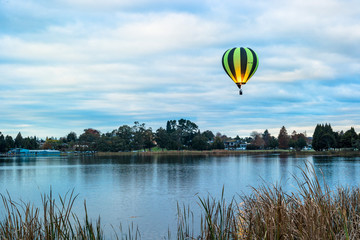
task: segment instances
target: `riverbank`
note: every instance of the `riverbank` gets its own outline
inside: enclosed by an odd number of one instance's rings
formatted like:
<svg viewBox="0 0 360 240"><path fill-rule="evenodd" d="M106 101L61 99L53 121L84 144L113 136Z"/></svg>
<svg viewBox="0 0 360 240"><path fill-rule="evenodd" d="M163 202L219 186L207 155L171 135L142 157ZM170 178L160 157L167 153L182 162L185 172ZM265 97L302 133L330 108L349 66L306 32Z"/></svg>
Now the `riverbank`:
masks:
<svg viewBox="0 0 360 240"><path fill-rule="evenodd" d="M122 156L130 156L135 155L140 156L163 155L168 155L173 156L177 155L194 156L223 156L246 155L266 155L277 154L285 156L287 155L292 156L325 156L348 157L360 157L360 151L341 150L321 151L308 150L304 151L286 150L282 150L276 149L278 150L208 150L202 151L190 150L150 151L149 150L145 151L119 152L95 152L91 151L83 152L62 152L58 154L15 154L1 153L0 157L29 156L70 156L97 156L101 157Z"/></svg>
<svg viewBox="0 0 360 240"><path fill-rule="evenodd" d="M211 150L205 151L183 150L178 151L174 150L172 151L148 151L126 152L96 152L95 155L98 156L117 156L140 155L185 155L189 156L193 155L216 156L221 156L244 155L260 155L269 154L292 155L299 156L303 155L310 156L328 156L351 157L355 157L360 156L360 151L350 151L346 150L334 151L319 151L309 150L305 151L285 150L224 150Z"/></svg>

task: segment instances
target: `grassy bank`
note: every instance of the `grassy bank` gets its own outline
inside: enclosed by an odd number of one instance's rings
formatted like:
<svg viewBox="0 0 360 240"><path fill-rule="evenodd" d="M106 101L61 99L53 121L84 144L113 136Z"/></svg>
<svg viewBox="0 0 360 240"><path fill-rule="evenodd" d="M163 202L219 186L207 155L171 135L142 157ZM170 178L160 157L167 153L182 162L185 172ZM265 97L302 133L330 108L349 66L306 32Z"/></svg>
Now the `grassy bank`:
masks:
<svg viewBox="0 0 360 240"><path fill-rule="evenodd" d="M178 229L175 239L292 239L360 239L360 187L350 188L339 187L333 192L325 183L321 184L312 167L308 165L302 171L302 176L295 177L298 191L289 193L285 192L279 185L264 185L258 188L253 188L252 194L245 196L237 196L229 201L225 200L223 196L219 199L215 199L209 196L203 198L199 196L199 205L203 211L200 223L200 232L194 232L193 220L194 216L189 208L178 205ZM0 239L108 239L112 237L104 235L100 218L95 222L90 221L87 215L86 203L84 206L85 218L80 220L72 211L72 207L76 198L72 192L56 201L51 194L42 196L42 208L37 208L29 203L17 203L8 195L2 195L5 212L1 213L0 226ZM120 228L114 231L113 239L141 239L141 233L133 226L123 232ZM118 226L119 222L113 224Z"/></svg>

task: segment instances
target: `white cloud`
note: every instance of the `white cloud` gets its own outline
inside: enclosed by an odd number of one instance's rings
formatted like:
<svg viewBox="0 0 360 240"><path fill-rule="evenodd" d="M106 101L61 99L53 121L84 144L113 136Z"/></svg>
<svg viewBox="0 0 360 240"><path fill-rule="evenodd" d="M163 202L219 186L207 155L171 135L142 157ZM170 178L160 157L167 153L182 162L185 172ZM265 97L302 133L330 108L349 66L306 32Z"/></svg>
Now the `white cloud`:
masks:
<svg viewBox="0 0 360 240"><path fill-rule="evenodd" d="M100 127L102 131L113 130L105 128L119 124L132 124L133 120L146 120L147 125L157 125L168 118L188 118L196 121L201 129L209 129L231 135L248 135L251 131L269 128L278 131L282 125L295 129L311 131L317 123L330 120L339 126L350 126L360 119L351 111L359 102L360 87L356 82L359 78L359 52L358 48L360 12L356 1L350 0L346 3L334 0L306 1L301 0L289 1L282 0L270 1L205 1L200 4L192 1L127 1L59 0L54 2L40 1L13 1L7 6L2 23L4 27L0 37L0 87L3 93L0 97L0 109L6 117L0 123L8 129L20 128L29 133L52 131L63 134L73 128ZM260 61L258 71L244 88L244 95L239 97L237 87L224 73L220 61L224 50L235 46L249 46L258 53ZM349 122L341 122L345 115Z"/></svg>

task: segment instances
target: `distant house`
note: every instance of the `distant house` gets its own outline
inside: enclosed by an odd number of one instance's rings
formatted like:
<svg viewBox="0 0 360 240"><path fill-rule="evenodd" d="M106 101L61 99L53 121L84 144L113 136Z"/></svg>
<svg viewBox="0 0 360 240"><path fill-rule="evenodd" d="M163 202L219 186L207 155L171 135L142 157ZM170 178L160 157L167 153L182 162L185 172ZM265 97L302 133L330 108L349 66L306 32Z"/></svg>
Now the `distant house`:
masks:
<svg viewBox="0 0 360 240"><path fill-rule="evenodd" d="M242 143L241 140L234 139L230 138L229 138L225 140L224 139L224 143L225 149L232 150L245 150L247 145L246 143Z"/></svg>
<svg viewBox="0 0 360 240"><path fill-rule="evenodd" d="M224 139L224 143L225 149L235 149L237 145L238 141L239 140L231 139L230 138L225 140Z"/></svg>
<svg viewBox="0 0 360 240"><path fill-rule="evenodd" d="M83 151L88 150L89 146L84 144L85 145L83 145L77 144L79 145L74 145L73 148L75 151Z"/></svg>
<svg viewBox="0 0 360 240"><path fill-rule="evenodd" d="M246 150L248 144L244 143L243 143L239 144L239 146L235 149L238 150Z"/></svg>

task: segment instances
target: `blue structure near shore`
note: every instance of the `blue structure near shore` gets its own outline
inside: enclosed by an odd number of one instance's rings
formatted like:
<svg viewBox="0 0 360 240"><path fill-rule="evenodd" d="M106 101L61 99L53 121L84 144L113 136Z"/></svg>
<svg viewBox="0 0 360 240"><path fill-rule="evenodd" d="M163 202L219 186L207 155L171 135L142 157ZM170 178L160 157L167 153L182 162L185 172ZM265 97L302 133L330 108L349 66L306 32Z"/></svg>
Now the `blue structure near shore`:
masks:
<svg viewBox="0 0 360 240"><path fill-rule="evenodd" d="M34 156L43 155L60 155L61 152L58 150L32 150L21 148L13 148L15 149L11 149L8 153L8 155L30 155Z"/></svg>

